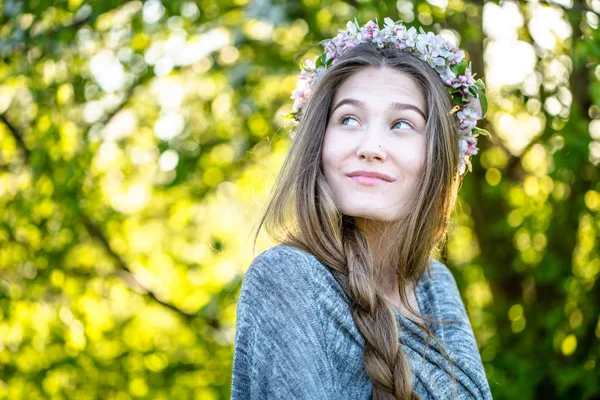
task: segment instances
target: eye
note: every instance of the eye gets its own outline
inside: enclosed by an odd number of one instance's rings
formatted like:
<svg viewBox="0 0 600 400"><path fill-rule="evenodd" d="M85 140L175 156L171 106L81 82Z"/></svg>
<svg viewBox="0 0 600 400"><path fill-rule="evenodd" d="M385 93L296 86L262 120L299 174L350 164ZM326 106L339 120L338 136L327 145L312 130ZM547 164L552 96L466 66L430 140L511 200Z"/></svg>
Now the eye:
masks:
<svg viewBox="0 0 600 400"><path fill-rule="evenodd" d="M346 115L342 116L338 119L338 123L342 125L349 125L344 123L346 121L353 121L357 122L355 118Z"/></svg>
<svg viewBox="0 0 600 400"><path fill-rule="evenodd" d="M409 127L403 129L415 129L413 125L408 121L403 119L395 122L392 126L396 126L402 124L404 124Z"/></svg>
<svg viewBox="0 0 600 400"><path fill-rule="evenodd" d="M338 119L338 123L342 125L353 126L347 121L353 121L357 123L358 125L358 122L355 117L349 116L347 115L343 115ZM411 129L415 129L414 125L410 122L408 120L402 119L401 120L397 120L392 126L393 127L404 124L406 126L403 128L397 128L402 130Z"/></svg>

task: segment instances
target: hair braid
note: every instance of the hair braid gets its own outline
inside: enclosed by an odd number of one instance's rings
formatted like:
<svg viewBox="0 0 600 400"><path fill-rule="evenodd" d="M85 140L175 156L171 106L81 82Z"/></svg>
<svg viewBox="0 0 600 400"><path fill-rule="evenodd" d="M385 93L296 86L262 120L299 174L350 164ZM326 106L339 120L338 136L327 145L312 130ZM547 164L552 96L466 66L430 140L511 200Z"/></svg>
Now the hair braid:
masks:
<svg viewBox="0 0 600 400"><path fill-rule="evenodd" d="M366 372L374 384L373 400L398 400L419 397L412 394L412 382L409 363L398 345L398 326L394 315L378 291L374 278L374 271L368 267L373 265L372 260L360 260L360 254L370 254L366 252L357 252L355 248L364 248L366 245L363 238L354 231L343 243L344 251L346 257L348 289L351 299L350 310L357 327L365 339L365 347L363 353L363 361Z"/></svg>

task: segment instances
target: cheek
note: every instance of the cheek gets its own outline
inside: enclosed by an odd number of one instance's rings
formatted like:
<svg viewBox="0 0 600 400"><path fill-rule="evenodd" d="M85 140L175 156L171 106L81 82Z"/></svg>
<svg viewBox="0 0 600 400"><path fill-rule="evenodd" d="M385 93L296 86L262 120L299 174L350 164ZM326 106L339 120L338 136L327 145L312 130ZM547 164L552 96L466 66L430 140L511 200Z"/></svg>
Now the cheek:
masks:
<svg viewBox="0 0 600 400"><path fill-rule="evenodd" d="M424 141L420 140L413 143L405 143L405 145L397 147L400 149L396 152L395 157L399 166L407 175L418 176L421 172L424 166L425 160L425 146Z"/></svg>
<svg viewBox="0 0 600 400"><path fill-rule="evenodd" d="M336 150L335 144L328 132L325 136L323 145L322 154L321 165L326 178L330 178L332 173L335 169L337 165L337 158L339 158L339 154Z"/></svg>
<svg viewBox="0 0 600 400"><path fill-rule="evenodd" d="M323 153L323 155L321 163L321 167L326 180L330 185L334 185L333 177L335 176L335 172L337 168L336 165L335 160L331 158L331 154Z"/></svg>

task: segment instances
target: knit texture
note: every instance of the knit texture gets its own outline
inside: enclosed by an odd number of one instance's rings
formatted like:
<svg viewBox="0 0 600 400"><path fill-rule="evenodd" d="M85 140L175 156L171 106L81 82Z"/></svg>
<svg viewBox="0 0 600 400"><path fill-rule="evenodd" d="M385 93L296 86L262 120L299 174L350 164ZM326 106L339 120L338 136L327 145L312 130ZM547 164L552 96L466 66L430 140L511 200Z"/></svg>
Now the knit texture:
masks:
<svg viewBox="0 0 600 400"><path fill-rule="evenodd" d="M259 254L250 265L244 277L238 302L233 364L231 400L281 399L314 400L371 400L373 392L373 384L366 374L362 358L365 342L351 316L348 298L327 267L311 254L288 245L280 244ZM432 259L429 273L425 273L417 284L415 292L421 313L432 318L456 321L449 324L426 324L441 342L456 365L454 369L457 383L453 385L448 361L443 357L437 344L431 338L425 350L426 336L412 321L394 311L399 323L399 344L409 359L413 378L413 387L422 399L458 399L492 399L490 389L470 323L453 275L443 263Z"/></svg>

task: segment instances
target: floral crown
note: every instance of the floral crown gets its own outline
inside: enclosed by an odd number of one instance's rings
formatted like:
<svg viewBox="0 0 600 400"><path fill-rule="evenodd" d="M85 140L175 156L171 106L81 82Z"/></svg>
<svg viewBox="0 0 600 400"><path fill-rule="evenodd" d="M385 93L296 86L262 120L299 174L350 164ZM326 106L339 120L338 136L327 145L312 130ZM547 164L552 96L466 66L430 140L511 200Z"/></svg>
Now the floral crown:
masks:
<svg viewBox="0 0 600 400"><path fill-rule="evenodd" d="M340 29L338 35L332 39L327 39L320 42L326 51L313 61L306 59L298 79L297 86L291 97L294 101L292 112L286 116L299 123L301 111L310 97L313 89L329 67L337 62L345 51L361 43L372 43L379 48L389 47L403 50L428 63L440 76L455 105L450 113L455 113L459 128L459 174L464 174L467 167L471 171L470 156L478 153L477 142L478 134L491 135L486 131L476 127L477 121L483 118L487 111L487 101L485 91L485 85L481 79L475 81L471 72L471 65L464 60L464 52L442 37L431 32L425 32L421 27L419 32L412 26L409 30L399 21L395 22L389 18L384 18L384 28L380 30L377 21L370 21L360 28L356 19L347 23L346 30Z"/></svg>

